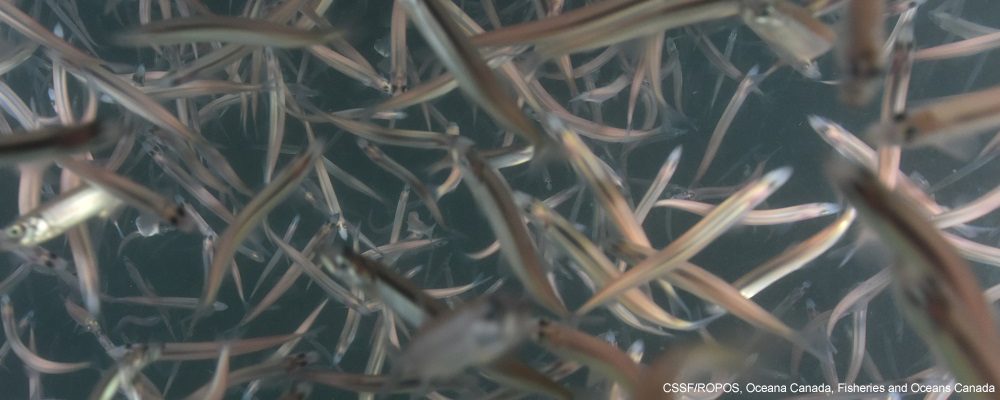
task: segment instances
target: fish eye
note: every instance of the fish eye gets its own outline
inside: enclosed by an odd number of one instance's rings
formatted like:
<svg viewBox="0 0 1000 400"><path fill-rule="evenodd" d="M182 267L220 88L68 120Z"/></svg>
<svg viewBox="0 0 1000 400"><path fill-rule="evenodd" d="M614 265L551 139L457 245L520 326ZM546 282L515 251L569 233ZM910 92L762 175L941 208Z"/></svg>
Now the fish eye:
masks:
<svg viewBox="0 0 1000 400"><path fill-rule="evenodd" d="M546 319L539 319L537 322L537 329L535 333L537 340L542 341L546 340L546 328L550 322Z"/></svg>
<svg viewBox="0 0 1000 400"><path fill-rule="evenodd" d="M175 227L179 225L181 220L185 215L185 211L183 205L179 205L173 209L172 209L167 218L167 222Z"/></svg>
<svg viewBox="0 0 1000 400"><path fill-rule="evenodd" d="M759 4L749 6L754 14L754 19L759 23L768 23L770 19L774 16L775 12L775 7L769 4Z"/></svg>
<svg viewBox="0 0 1000 400"><path fill-rule="evenodd" d="M16 224L9 227L4 231L7 236L14 238L18 238L22 236L26 233L26 229L23 224Z"/></svg>
<svg viewBox="0 0 1000 400"><path fill-rule="evenodd" d="M293 355L292 355L287 369L289 372L302 367L307 366L309 362L309 358L307 353L298 353Z"/></svg>

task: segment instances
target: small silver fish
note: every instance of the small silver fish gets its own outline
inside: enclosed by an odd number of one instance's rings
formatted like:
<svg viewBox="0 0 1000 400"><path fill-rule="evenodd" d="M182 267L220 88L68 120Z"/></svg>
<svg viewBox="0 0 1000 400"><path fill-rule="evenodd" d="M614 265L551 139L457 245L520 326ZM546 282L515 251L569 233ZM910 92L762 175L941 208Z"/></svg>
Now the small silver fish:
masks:
<svg viewBox="0 0 1000 400"><path fill-rule="evenodd" d="M0 163L16 163L38 161L45 161L72 154L100 148L112 143L124 132L118 127L95 120L88 123L76 125L47 127L29 131L0 136Z"/></svg>
<svg viewBox="0 0 1000 400"><path fill-rule="evenodd" d="M342 31L332 30L308 31L262 19L257 19L214 15L204 16L166 19L149 23L116 36L117 44L136 46L180 44L195 42L224 42L260 46L290 48L302 47L331 41L343 35Z"/></svg>
<svg viewBox="0 0 1000 400"><path fill-rule="evenodd" d="M524 308L511 299L500 297L489 297L476 300L425 324L409 343L393 367L392 375L404 379L418 379L424 383L456 376L468 368L489 364L503 356L530 337L533 319Z"/></svg>

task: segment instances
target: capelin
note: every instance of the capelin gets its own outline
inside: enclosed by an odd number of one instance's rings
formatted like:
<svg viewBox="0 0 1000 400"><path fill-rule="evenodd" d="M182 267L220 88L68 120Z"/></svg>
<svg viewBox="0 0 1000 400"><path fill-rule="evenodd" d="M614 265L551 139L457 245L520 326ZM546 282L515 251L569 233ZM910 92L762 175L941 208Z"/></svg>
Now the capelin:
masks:
<svg viewBox="0 0 1000 400"><path fill-rule="evenodd" d="M342 278L357 278L357 274L351 266L351 261L348 256L350 248L346 246L346 242L333 240L320 246L316 252L319 263L322 266L329 272Z"/></svg>
<svg viewBox="0 0 1000 400"><path fill-rule="evenodd" d="M9 250L17 247L16 243L27 234L28 230L27 226L23 223L14 223L0 231L0 249Z"/></svg>
<svg viewBox="0 0 1000 400"><path fill-rule="evenodd" d="M848 63L848 70L849 78L845 79L841 86L840 100L846 104L853 107L861 107L869 103L875 96L881 88L879 84L884 73L884 69L881 65L873 63L865 59L859 59Z"/></svg>
<svg viewBox="0 0 1000 400"><path fill-rule="evenodd" d="M53 238L58 236L55 231L48 222L40 218L32 217L22 217L22 219L9 225L0 232L0 250L4 250L13 251L20 248L24 248L40 244Z"/></svg>
<svg viewBox="0 0 1000 400"><path fill-rule="evenodd" d="M167 221L179 231L187 233L193 233L198 229L198 225L192 216L188 205L184 203L177 203L167 214Z"/></svg>
<svg viewBox="0 0 1000 400"><path fill-rule="evenodd" d="M491 296L480 298L426 323L404 350L394 368L393 375L401 379L416 379L422 382L433 382L456 377L467 369L492 363L532 336L534 321L524 301L510 297Z"/></svg>
<svg viewBox="0 0 1000 400"><path fill-rule="evenodd" d="M289 356L285 359L287 363L285 370L287 373L291 373L315 363L319 361L319 354L316 352L301 352Z"/></svg>
<svg viewBox="0 0 1000 400"><path fill-rule="evenodd" d="M67 269L68 263L65 259L50 251L40 246L34 246L32 247L14 247L9 250L20 257L26 262L34 265L43 266L50 269ZM0 241L0 249L3 249L6 244Z"/></svg>

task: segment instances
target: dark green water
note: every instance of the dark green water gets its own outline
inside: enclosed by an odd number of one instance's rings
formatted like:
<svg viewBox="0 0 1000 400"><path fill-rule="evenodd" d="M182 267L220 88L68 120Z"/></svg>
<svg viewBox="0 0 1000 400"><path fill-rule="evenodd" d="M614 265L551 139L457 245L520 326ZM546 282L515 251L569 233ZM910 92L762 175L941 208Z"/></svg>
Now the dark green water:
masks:
<svg viewBox="0 0 1000 400"><path fill-rule="evenodd" d="M739 112L702 186L729 186L744 183L759 162L769 171L785 165L795 168L793 178L764 205L768 208L823 201L839 202L822 171L825 160L836 155L805 122L808 114L825 116L860 134L878 115L877 101L864 110L847 108L837 101L837 87L813 82L786 67L767 79ZM673 123L683 134L636 147L588 141L592 149L626 178L629 199L636 203L670 151L683 145L682 163L672 181L675 193L689 186L717 120L739 82L725 78L714 106L710 102L719 74L700 53L689 36L680 30L667 34L678 44L683 72L683 104L687 120ZM122 235L135 231L136 210L125 208L109 220L89 222L98 255L102 292L116 296L140 295L126 273L123 257L133 261L160 296L199 297L202 283L202 242L199 236L172 232L133 241L117 256ZM30 311L39 355L58 361L92 361L99 369L42 378L46 399L85 399L102 373L113 365L93 337L76 326L63 309L63 299L80 295L52 277L34 273L10 293L19 319ZM428 288L464 284L482 277L508 279L501 292L519 294L523 291L497 254L478 262L463 255L489 245L494 238L470 193L462 186L439 201L452 232L437 228L434 233L449 240L443 247L401 258L392 266L401 272L422 266L413 282ZM831 310L848 290L886 266L891 255L870 247L839 267L845 251L833 251L765 290L754 300L769 311L793 291L807 285L804 295L780 318L795 329L805 326L813 313ZM353 136L330 125L315 125L317 135L332 141L326 157L376 190L390 204L381 204L334 180L334 185L346 219L379 245L387 242L402 181L374 165L360 152ZM831 223L833 216L786 226L736 228L696 256L693 261L729 281ZM244 329L232 330L246 311L230 278L225 281L219 299L229 308L200 323L193 341L290 333L326 295L302 277L276 305ZM868 352L888 380L903 378L934 365L930 353L905 323L886 294L874 299L869 313ZM910 105L1000 84L1000 57L994 52L971 57L915 64L910 89ZM221 150L246 183L261 188L267 135L267 96L262 96L258 116L243 127L237 106L200 127L201 133ZM325 16L332 25L347 29L349 42L384 74L390 62L375 49L387 37L391 1L338 1ZM100 2L77 1L78 8L104 59L154 70L169 68L150 50L133 51L108 45L111 34L138 23L138 2L124 1L106 15ZM309 58L299 89L309 89L312 103L326 111L370 106L384 96ZM818 364L807 356L796 378L789 376L791 348L779 339L769 339L744 383L823 383ZM457 90L432 103L482 149L501 145L499 128ZM291 243L300 249L330 216L305 201L307 192L321 197L311 179L267 217L271 227L281 233L296 215L302 219ZM41 117L55 115L46 93L51 84L50 60L40 51L23 66L2 77ZM676 331L672 337L653 336L623 325L605 311L598 311L580 328L594 335L612 333L620 349L640 339L645 343L645 362L696 335ZM716 46L723 48L732 29L739 31L731 61L744 72L754 65L769 67L775 58L753 33L733 19L705 26ZM173 340L163 324L112 329L123 316L156 316L155 308L104 303L102 320L115 344ZM503 170L513 188L542 199L579 182L566 162L549 164L551 183L521 167ZM162 193L196 202L137 147L120 172ZM904 152L902 170L935 184L965 163L931 149ZM995 162L933 196L941 205L960 205L996 187L1000 170ZM644 226L654 246L660 249L699 219L689 214L653 209ZM347 311L343 305L330 303L315 323L311 340L298 345L303 351L335 347ZM428 175L427 167L446 156L444 152L382 146L384 151L428 182L440 183L446 174ZM365 370L376 322L375 314L363 318L357 339L337 368L359 373ZM0 371L0 399L28 399L28 381L24 368L14 355L7 355ZM166 398L181 398L210 379L215 360L184 363ZM559 292L573 308L590 294L565 260L551 251ZM927 13L944 2L928 0L915 20L918 49L956 40L929 21ZM985 26L1000 27L1000 3L984 0L967 0L957 15ZM709 330L721 341L740 347L754 328L728 316L712 324ZM0 197L0 219L11 222L17 215L17 169L6 167L0 179L7 189ZM602 112L607 125L624 126L628 90L603 104ZM843 322L832 337L839 373L846 369L851 341L847 322ZM522 22L534 7L528 2L497 2L504 23ZM279 51L286 82L294 82L304 56L302 50ZM974 223L988 230L974 240L997 247L1000 243L996 229L1000 215L995 212ZM265 266L239 254L236 259L248 292ZM436 62L417 31L409 30L409 44L417 65ZM284 145L294 148L307 144L303 125L289 115ZM601 69L597 82L605 84L633 67L614 61ZM541 83L566 107L570 96L564 82L544 78ZM171 363L156 363L143 372L162 387L172 369ZM1000 282L994 267L971 263L984 288ZM427 129L419 107L413 107L397 127ZM244 3L205 1L215 13L238 15ZM260 392L257 398L275 398L290 386L289 380L275 380ZM594 199L586 192L577 222L591 228ZM86 86L74 80L69 91L77 113L84 108ZM315 386L311 398L354 398L354 394ZM818 60L825 79L836 78L836 61L831 53ZM541 364L555 359L528 345L523 350L524 360ZM576 390L598 392L586 387L587 371L579 371L565 382ZM169 323L176 332L187 326L188 311L171 311ZM11 254L0 257L0 277L11 272L22 262ZM411 194L409 207L426 223L433 222L425 207ZM57 17L43 4L35 15L46 27L54 26ZM258 363L267 352L233 359L233 369ZM476 21L486 21L479 3L466 1L461 5ZM71 260L66 239L58 238L45 246ZM127 111L106 102L98 115L113 119ZM58 192L58 168L50 168L46 181L50 192ZM684 294L695 316L705 314L703 302ZM217 232L227 225L197 205ZM859 232L855 228L833 249L843 250ZM573 56L575 66L594 56L596 52ZM13 44L25 40L12 31L3 37ZM620 169L624 151L631 150L626 171ZM244 205L249 198L239 195L226 203ZM980 146L992 137L981 135L969 140ZM666 78L663 85L670 102L672 78ZM261 290L267 290L280 275L272 274ZM564 216L571 213L572 201L558 209ZM232 389L226 398L240 398L242 390ZM281 260L277 273L283 272L289 261ZM871 377L862 372L858 382L869 382ZM635 120L642 121L646 110L639 109ZM253 236L266 244L262 231ZM292 158L284 154L279 167ZM268 256L275 247L264 245Z"/></svg>

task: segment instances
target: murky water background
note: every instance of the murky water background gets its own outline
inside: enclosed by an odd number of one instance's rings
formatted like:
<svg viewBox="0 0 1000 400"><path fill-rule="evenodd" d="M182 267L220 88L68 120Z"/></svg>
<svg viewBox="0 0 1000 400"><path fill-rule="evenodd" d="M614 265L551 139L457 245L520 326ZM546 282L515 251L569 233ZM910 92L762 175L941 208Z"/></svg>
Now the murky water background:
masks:
<svg viewBox="0 0 1000 400"><path fill-rule="evenodd" d="M764 205L768 208L823 201L839 202L823 174L822 165L834 153L805 122L809 113L827 117L860 134L878 115L877 101L862 111L838 104L836 88L808 80L785 68L763 82L762 95L752 94L740 111L702 185L727 186L743 183L759 162L768 170L787 165L794 167L794 177ZM199 297L202 283L201 237L173 232L132 241L117 256L122 234L132 233L137 211L125 208L109 222L93 221L89 224L99 256L103 292L117 296L140 295L126 275L123 258L133 261L159 295ZM738 83L726 78L715 104L708 106L719 74L682 31L672 32L682 56L684 107L689 120L676 126L683 134L634 149L622 174L628 180L631 198L637 201L669 152L683 145L682 163L672 182L674 194L690 183L713 128ZM494 239L466 188L462 187L439 202L455 232L435 231L449 239L445 246L400 259L394 266L401 271L423 266L413 281L427 288L468 283L480 277L511 279L502 291L518 293L520 289L497 256L474 262L462 255L487 246ZM794 290L805 287L803 296L780 318L794 328L802 328L814 313L831 309L849 289L885 266L889 257L876 250L863 251L839 268L856 228L831 253L767 289L753 300L770 310ZM63 299L76 294L50 276L34 274L10 294L19 318L31 311L39 355L62 361L93 361L104 370L112 365L92 336L78 328L65 313ZM402 182L373 165L359 150L352 136L329 125L316 125L318 135L334 139L326 157L375 189L390 204L380 204L334 181L346 218L379 244L386 242ZM695 263L730 281L829 224L833 216L786 226L737 228L694 258ZM290 333L325 296L321 290L303 278L271 309L243 330L231 331L247 309L240 302L230 278L218 298L230 307L199 324L196 341ZM933 365L930 354L897 313L887 294L876 298L869 313L868 351L886 379L902 378ZM915 64L909 95L911 107L932 99L1000 84L1000 54L992 54ZM256 121L242 127L236 107L201 127L201 133L218 146L247 183L260 188L268 130L265 97ZM338 2L326 16L334 26L348 28L350 41L374 65L385 70L389 63L375 48L387 37L391 1ZM310 59L301 85L293 85L324 111L371 106L383 96ZM790 345L778 339L768 340L751 380L758 383L824 382L816 361L806 358L797 377L789 377ZM481 147L499 146L498 128L457 91L433 103ZM721 49L732 28L739 31L731 61L744 72L754 65L769 67L775 59L757 36L734 20L706 25L711 38ZM292 244L300 248L328 217L304 200L306 190L318 194L314 185L305 185L267 218L273 230L282 232L295 215L302 220ZM694 336L683 332L667 338L640 333L622 325L602 309L583 326L590 334L612 333L621 349L641 338L646 344L646 360ZM26 65L2 77L41 115L54 115L42 82L52 83L46 60L38 55ZM103 321L114 343L173 341L162 324L151 328L131 326L111 331L123 315L157 316L154 308L104 303ZM103 14L103 2L77 2L97 43L106 43L110 34L137 23L137 2L123 1L116 9L118 16ZM901 170L934 184L964 164L934 149L905 151ZM543 198L576 183L577 177L564 162L551 165L551 189L540 176L528 176L524 167L503 171L513 188ZM943 205L961 204L997 186L1000 166L994 162L968 178L933 195ZM655 247L662 247L699 219L693 215L656 208L644 226ZM42 377L47 398L84 399L102 372L93 369L66 375ZM137 150L120 172L165 194L185 193ZM299 348L335 346L347 309L333 303L324 310L310 339ZM20 361L8 354L0 371L0 399L27 399L27 379ZM383 146L383 150L430 182L440 182L445 174L429 176L423 171L445 153ZM185 363L167 397L184 396L210 379L215 361ZM374 315L364 317L356 342L339 365L344 371L363 372L376 319ZM926 13L943 1L928 1L915 21L918 48L956 40L929 21ZM17 215L17 169L9 168L0 173L0 221L12 221ZM1000 2L967 0L959 16L987 26L1000 27ZM572 308L590 295L561 258L557 258L559 290ZM151 50L134 51L105 45L99 49L101 58L158 69ZM709 327L719 339L740 346L753 328L728 316ZM603 106L606 124L623 127L628 90ZM497 3L506 24L524 20L532 5L522 1ZM851 340L845 320L834 335L839 371L845 370ZM596 153L615 167L627 146L588 141ZM238 254L237 259L247 290L255 283L263 265ZM996 229L1000 216L995 212L974 223L992 229L974 240L1000 246ZM294 149L307 141L301 124L289 117L285 145ZM285 80L294 82L302 51L282 51ZM156 363L144 371L161 386L171 372L172 363ZM432 58L417 31L410 30L410 47L419 61ZM985 288L1000 281L994 267L972 263ZM562 81L543 80L543 84L565 105L570 95ZM244 2L205 2L217 13L238 14ZM311 398L353 398L353 394L316 386ZM623 72L614 61L602 70L598 83L608 83ZM424 128L423 117L415 106L400 127ZM21 261L10 255L0 257L0 276L11 273ZM273 398L290 384L279 380L260 393L258 398ZM45 247L71 259L65 238L50 241ZM72 81L73 106L79 111L84 101L81 83ZM834 59L829 54L820 61L825 78L836 76ZM590 225L593 200L585 199L578 222ZM170 312L172 328L179 331L190 312ZM268 353L236 357L233 368L252 364ZM483 13L476 2L463 1L463 9L482 22ZM525 346L526 361L550 360L534 347ZM113 104L102 104L100 115L111 117L124 112ZM426 223L433 220L411 195L411 206ZM55 19L44 5L39 19L51 27ZM58 173L53 167L46 182L57 193ZM568 381L583 388L586 372L579 372ZM694 313L704 313L702 303L687 295ZM577 65L597 53L573 56ZM210 218L209 222L220 232L226 224ZM991 137L983 134L971 141L982 144ZM10 32L6 39L18 42L24 39ZM239 398L241 391L231 390L227 398ZM279 275L273 274L262 290L266 290ZM664 80L665 91L672 91L671 79ZM863 371L858 382L871 380ZM559 208L567 216L569 204Z"/></svg>

